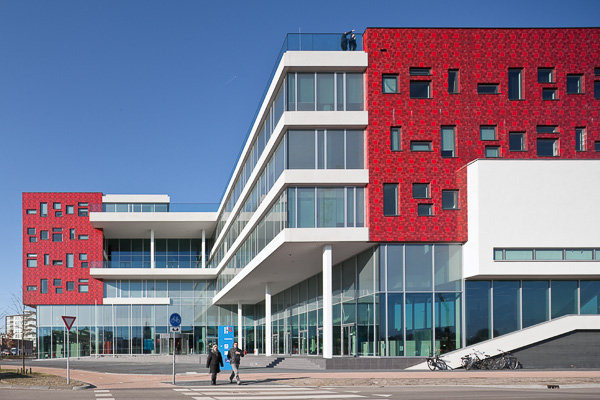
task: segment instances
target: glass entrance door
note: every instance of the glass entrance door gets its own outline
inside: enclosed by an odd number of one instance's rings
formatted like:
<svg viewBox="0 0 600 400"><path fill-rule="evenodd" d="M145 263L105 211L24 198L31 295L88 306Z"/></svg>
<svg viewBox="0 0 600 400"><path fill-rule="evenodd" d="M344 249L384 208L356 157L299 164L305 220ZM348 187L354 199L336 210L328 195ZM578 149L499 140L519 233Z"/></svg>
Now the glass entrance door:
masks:
<svg viewBox="0 0 600 400"><path fill-rule="evenodd" d="M272 337L272 354L278 354L279 350L279 335L277 334L273 334Z"/></svg>
<svg viewBox="0 0 600 400"><path fill-rule="evenodd" d="M291 332L286 332L285 335L285 354L292 354L292 339Z"/></svg>
<svg viewBox="0 0 600 400"><path fill-rule="evenodd" d="M349 355L356 356L356 328L355 324L342 325L341 351L341 355Z"/></svg>
<svg viewBox="0 0 600 400"><path fill-rule="evenodd" d="M299 333L299 354L302 355L307 355L308 353L308 331L306 330L301 330Z"/></svg>

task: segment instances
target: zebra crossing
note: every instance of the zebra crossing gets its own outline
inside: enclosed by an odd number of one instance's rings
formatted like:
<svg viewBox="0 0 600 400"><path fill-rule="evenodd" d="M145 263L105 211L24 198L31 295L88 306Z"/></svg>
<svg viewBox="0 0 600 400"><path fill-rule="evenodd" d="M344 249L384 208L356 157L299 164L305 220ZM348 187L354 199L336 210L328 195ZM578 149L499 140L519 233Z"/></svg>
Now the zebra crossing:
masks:
<svg viewBox="0 0 600 400"><path fill-rule="evenodd" d="M279 385L249 385L235 386L223 385L220 387L192 386L184 388L173 388L174 391L194 400L231 400L235 399L246 400L294 400L325 399L366 399L361 395L349 392L337 392L332 389L328 389L311 387L299 387Z"/></svg>
<svg viewBox="0 0 600 400"><path fill-rule="evenodd" d="M112 393L111 395L110 390L103 390L97 389L99 390L94 390L94 393L96 400L107 399L108 399L112 400L113 398Z"/></svg>

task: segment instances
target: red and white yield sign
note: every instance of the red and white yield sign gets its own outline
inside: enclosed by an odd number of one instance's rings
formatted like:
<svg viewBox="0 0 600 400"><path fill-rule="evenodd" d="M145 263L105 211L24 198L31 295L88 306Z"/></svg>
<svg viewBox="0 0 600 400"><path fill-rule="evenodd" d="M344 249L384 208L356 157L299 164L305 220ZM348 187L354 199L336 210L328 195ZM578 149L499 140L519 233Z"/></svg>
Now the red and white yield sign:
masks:
<svg viewBox="0 0 600 400"><path fill-rule="evenodd" d="M76 319L76 317L66 316L62 316L63 321L68 330L70 331L71 327L72 327L74 322Z"/></svg>

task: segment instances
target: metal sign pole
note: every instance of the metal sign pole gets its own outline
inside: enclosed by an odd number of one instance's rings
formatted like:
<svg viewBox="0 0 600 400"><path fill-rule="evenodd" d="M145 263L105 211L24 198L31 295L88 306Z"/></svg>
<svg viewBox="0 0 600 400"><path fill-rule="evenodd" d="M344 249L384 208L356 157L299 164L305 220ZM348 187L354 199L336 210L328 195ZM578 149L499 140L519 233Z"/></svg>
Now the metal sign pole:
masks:
<svg viewBox="0 0 600 400"><path fill-rule="evenodd" d="M180 331L179 327L182 321L181 317L178 313L174 313L169 317L170 329L172 334L173 342L173 365L172 384L175 385L175 365L176 351L175 334Z"/></svg>
<svg viewBox="0 0 600 400"><path fill-rule="evenodd" d="M70 376L69 359L69 355L70 329L67 332L67 385L71 384L70 383Z"/></svg>
<svg viewBox="0 0 600 400"><path fill-rule="evenodd" d="M172 384L175 385L175 354L176 350L175 341L175 334L174 331L172 335L173 339L173 369L172 380Z"/></svg>

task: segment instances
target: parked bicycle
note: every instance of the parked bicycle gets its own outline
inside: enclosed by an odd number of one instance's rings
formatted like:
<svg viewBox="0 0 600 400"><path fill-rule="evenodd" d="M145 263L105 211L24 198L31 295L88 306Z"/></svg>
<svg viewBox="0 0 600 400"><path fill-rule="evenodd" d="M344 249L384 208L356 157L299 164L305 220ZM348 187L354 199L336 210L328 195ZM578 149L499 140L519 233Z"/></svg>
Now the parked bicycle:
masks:
<svg viewBox="0 0 600 400"><path fill-rule="evenodd" d="M427 359L427 363L428 367L432 372L436 369L441 370L450 370L452 369L444 360L440 358L439 351L438 349L435 355L435 357L432 353Z"/></svg>
<svg viewBox="0 0 600 400"><path fill-rule="evenodd" d="M495 358L494 357L493 369L505 369L505 368L513 370L518 367L518 361L516 357L511 355L510 352L506 352L502 350L498 349L501 354Z"/></svg>
<svg viewBox="0 0 600 400"><path fill-rule="evenodd" d="M467 370L476 369L497 370L506 368L513 369L517 368L519 365L517 358L513 356L508 352L505 352L499 349L501 354L499 356L491 357L482 352L473 349L473 353L461 357L461 366Z"/></svg>

